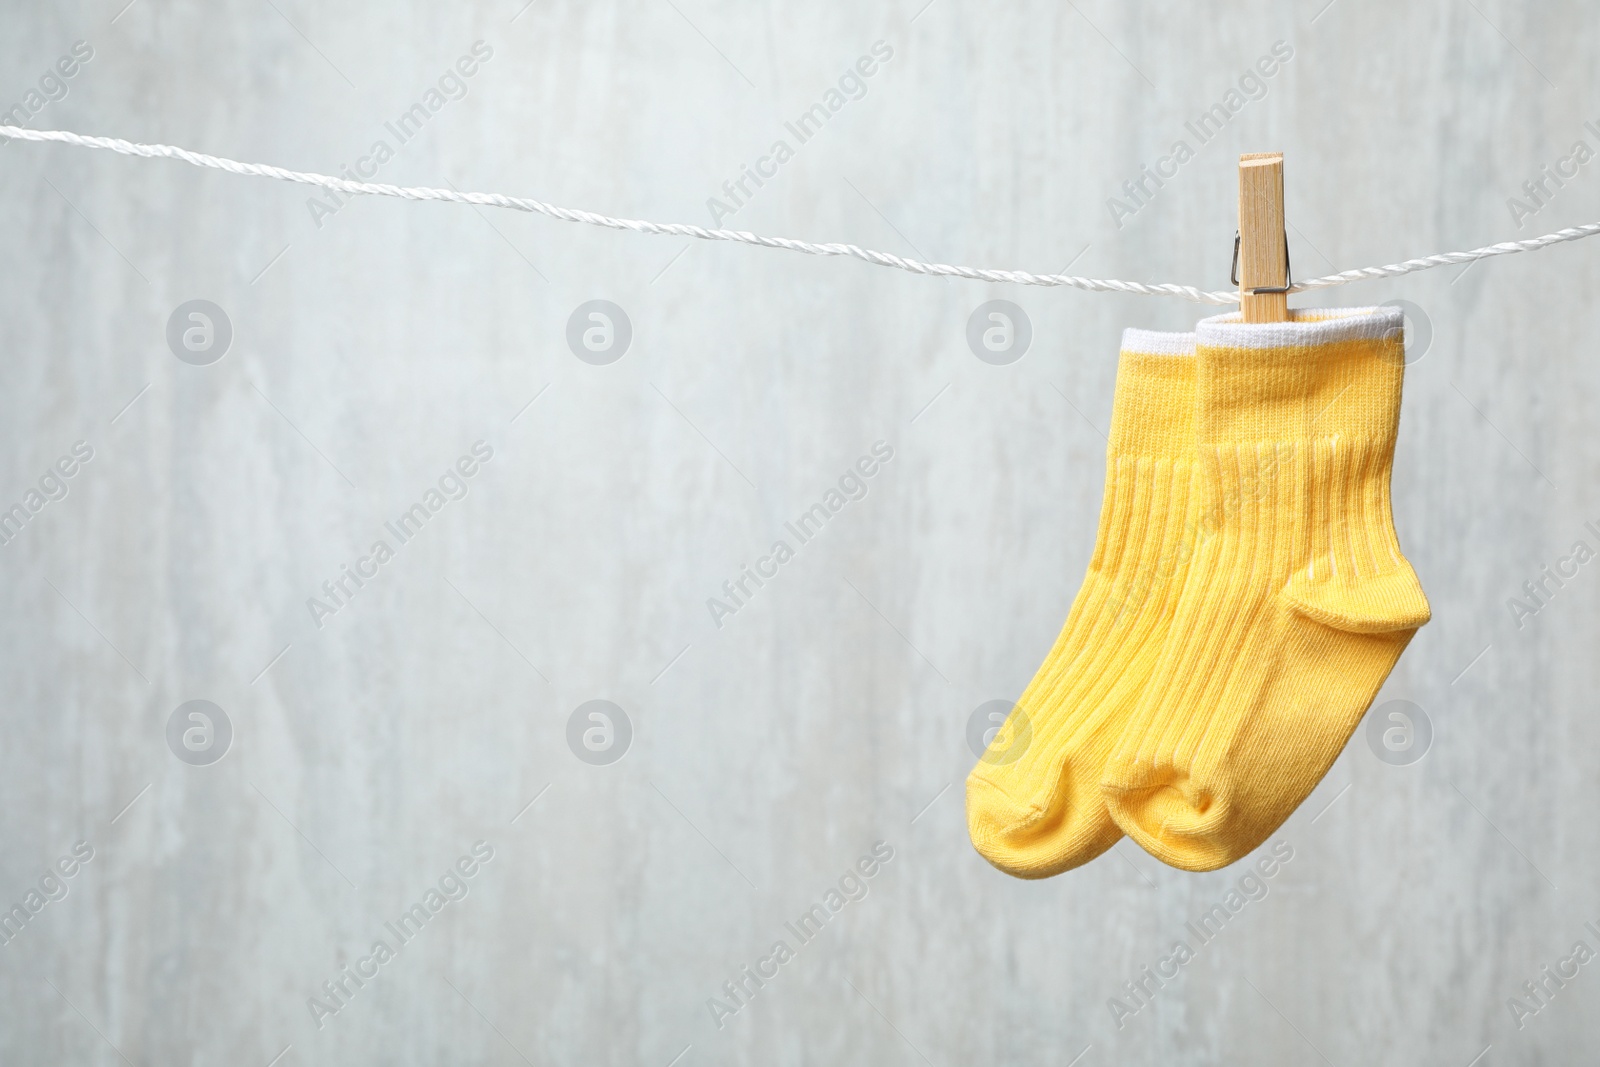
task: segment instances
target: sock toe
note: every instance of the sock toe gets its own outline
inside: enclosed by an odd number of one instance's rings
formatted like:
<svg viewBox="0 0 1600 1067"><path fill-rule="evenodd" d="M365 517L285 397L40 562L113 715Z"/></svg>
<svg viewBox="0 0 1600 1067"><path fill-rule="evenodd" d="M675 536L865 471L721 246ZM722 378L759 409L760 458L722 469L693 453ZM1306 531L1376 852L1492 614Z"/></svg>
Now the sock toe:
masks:
<svg viewBox="0 0 1600 1067"><path fill-rule="evenodd" d="M1109 814L1122 831L1153 856L1174 867L1191 871L1209 871L1225 866L1235 858L1227 846L1230 811L1226 799L1197 786L1186 775L1170 770L1137 776L1109 773L1101 789Z"/></svg>
<svg viewBox="0 0 1600 1067"><path fill-rule="evenodd" d="M978 852L997 869L1021 878L1044 878L1075 868L1099 856L1124 835L1111 818L1097 789L1077 789L1078 797L1070 787L1071 772L1063 767L1061 787L1043 804L1020 800L981 773L979 768L967 778L967 809L969 836Z"/></svg>

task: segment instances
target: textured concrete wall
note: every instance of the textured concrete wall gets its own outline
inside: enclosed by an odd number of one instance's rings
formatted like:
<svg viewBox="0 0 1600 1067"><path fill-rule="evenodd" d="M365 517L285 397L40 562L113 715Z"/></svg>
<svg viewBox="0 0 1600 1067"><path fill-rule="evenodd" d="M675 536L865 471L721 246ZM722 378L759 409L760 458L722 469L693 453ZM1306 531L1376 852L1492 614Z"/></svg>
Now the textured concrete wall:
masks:
<svg viewBox="0 0 1600 1067"><path fill-rule="evenodd" d="M600 231L504 212L370 200L312 208L306 189L54 146L0 147L0 503L50 499L0 551L0 902L44 905L0 951L0 1062L82 1064L676 1064L1572 1063L1594 1047L1600 964L1567 963L1577 941L1599 951L1597 717L1600 562L1586 563L1530 618L1506 604L1581 539L1599 550L1599 243L1323 293L1298 304L1412 302L1415 328L1395 481L1397 524L1435 609L1378 700L1417 704L1432 730L1404 766L1378 759L1364 728L1279 839L1294 858L1149 1004L1118 1027L1106 1005L1239 878L1167 870L1128 841L1086 868L1034 885L992 871L967 844L961 794L973 710L1019 693L1055 637L1092 549L1119 330L1186 327L1204 310L1181 302L922 279L853 262ZM8 4L0 41L0 106L22 103L30 122L323 171L361 165L386 181L514 192L619 215L709 223L719 196L729 225L963 263L1225 286L1238 151L1284 149L1295 270L1308 275L1543 232L1600 216L1600 161L1514 216L1506 199L1600 133L1600 46L1588 5L1435 2L738 4L695 1L316 5L301 0ZM1033 338L1023 359L996 367L968 349L967 318L991 298L1025 308ZM1294 53L1208 144L1185 129L1280 40ZM623 308L632 336L614 363L568 344L569 318L593 299ZM809 543L784 531L877 444L893 455ZM804 946L785 929L877 846L867 887ZM797 950L745 1007L716 1025L706 1003L783 938ZM735 614L714 621L706 602L783 537L796 552ZM1195 153L1147 203L1106 203L1181 138ZM880 42L878 58L804 144L788 128ZM1578 973L1518 1019L1507 1002L1548 966ZM371 949L417 903L430 919L385 963ZM792 149L748 197L722 192L782 140ZM220 307L232 337L182 336L195 299ZM406 542L386 528L433 489L440 506Z"/></svg>

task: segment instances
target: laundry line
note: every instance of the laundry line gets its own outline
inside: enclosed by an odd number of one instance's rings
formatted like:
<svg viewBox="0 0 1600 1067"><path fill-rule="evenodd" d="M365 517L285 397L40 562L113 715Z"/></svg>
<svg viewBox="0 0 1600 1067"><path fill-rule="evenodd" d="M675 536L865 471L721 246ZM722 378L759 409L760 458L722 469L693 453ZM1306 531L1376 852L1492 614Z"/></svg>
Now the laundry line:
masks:
<svg viewBox="0 0 1600 1067"><path fill-rule="evenodd" d="M195 166L241 175L272 178L353 195L385 196L414 201L439 201L524 211L564 221L640 233L733 242L822 256L843 256L923 275L1047 287L1069 287L1086 291L1179 297L1200 303L1227 305L1239 303L1238 290L1208 291L1192 286L1169 283L1149 284L1121 280L972 267L920 261L844 243L818 243L735 230L613 217L502 194L360 182L328 175L237 161L169 145L139 143L60 130L37 130L0 124L0 138L32 142L54 142L137 157L177 159ZM1466 251L1445 252L1386 265L1359 268L1293 283L1289 292L1303 292L1367 280L1401 276L1425 270L1539 249L1600 234L1600 223L1589 223L1530 239L1503 242Z"/></svg>

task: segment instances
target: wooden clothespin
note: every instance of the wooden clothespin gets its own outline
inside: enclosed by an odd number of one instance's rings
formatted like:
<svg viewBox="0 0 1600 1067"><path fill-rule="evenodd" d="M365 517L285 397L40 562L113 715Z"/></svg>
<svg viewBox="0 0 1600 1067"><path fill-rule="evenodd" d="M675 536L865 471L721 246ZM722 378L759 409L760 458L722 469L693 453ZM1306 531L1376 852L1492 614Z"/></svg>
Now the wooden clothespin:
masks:
<svg viewBox="0 0 1600 1067"><path fill-rule="evenodd" d="M1242 321L1249 323L1288 322L1287 289L1290 283L1284 207L1283 156L1280 152L1241 155L1239 166L1239 232L1236 254Z"/></svg>

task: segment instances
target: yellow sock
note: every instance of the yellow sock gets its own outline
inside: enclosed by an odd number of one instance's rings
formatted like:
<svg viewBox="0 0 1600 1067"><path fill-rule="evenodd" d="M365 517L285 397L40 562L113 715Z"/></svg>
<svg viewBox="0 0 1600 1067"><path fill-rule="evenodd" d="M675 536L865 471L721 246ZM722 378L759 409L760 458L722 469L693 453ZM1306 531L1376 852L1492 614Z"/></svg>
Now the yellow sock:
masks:
<svg viewBox="0 0 1600 1067"><path fill-rule="evenodd" d="M1248 854L1282 824L1329 769L1413 634L1429 617L1428 603L1393 530L1389 493L1403 372L1400 312L1396 308L1302 311L1286 324L1241 324L1236 315L1204 320L1197 329L1197 441L1204 530L1161 659L1104 770L1103 791L1114 820L1147 851L1168 864L1191 870L1214 870Z"/></svg>
<svg viewBox="0 0 1600 1067"><path fill-rule="evenodd" d="M1198 508L1194 494L1194 335L1128 330L1119 361L1107 461L1107 477L1096 545L1086 576L1055 645L966 783L969 832L976 849L999 869L1021 877L1045 877L1088 862L1123 836L1108 814L1099 789L1100 772L1145 676L1153 669L1197 535Z"/></svg>

